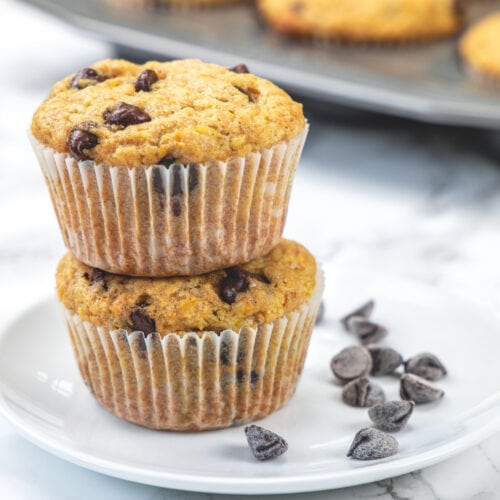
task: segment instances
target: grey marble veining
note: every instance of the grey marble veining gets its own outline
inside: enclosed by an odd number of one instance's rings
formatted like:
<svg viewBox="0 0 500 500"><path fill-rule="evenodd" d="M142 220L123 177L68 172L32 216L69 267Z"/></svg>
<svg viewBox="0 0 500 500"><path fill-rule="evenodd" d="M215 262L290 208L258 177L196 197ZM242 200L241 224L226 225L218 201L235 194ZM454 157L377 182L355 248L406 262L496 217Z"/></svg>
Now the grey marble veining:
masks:
<svg viewBox="0 0 500 500"><path fill-rule="evenodd" d="M500 274L497 263L500 250L500 132L439 127L319 105L306 101L306 111L311 123L311 130L293 192L285 235L306 243L323 262L377 269L444 287L488 309L493 316L500 310ZM111 54L107 46L72 32L8 0L0 4L4 36L11 42L2 48L0 144L3 153L0 158L0 313L2 324L21 310L26 304L52 292L54 267L64 250L45 186L25 136L32 112L54 81L78 68ZM0 418L0 498L24 499L73 499L106 498L111 500L214 499L222 496L172 491L125 482L84 470L45 453L18 436L7 422ZM438 465L397 478L348 489L289 496L298 499L464 499L500 499L500 434L484 443ZM22 31L34 36L18 36Z"/></svg>

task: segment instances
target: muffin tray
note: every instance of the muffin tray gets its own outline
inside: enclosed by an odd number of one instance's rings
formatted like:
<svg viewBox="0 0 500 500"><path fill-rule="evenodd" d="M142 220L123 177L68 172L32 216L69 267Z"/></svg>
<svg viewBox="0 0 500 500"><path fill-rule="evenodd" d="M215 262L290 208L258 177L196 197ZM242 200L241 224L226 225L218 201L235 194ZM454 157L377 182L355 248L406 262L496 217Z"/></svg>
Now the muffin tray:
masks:
<svg viewBox="0 0 500 500"><path fill-rule="evenodd" d="M363 109L445 124L500 128L500 90L471 77L463 66L458 56L456 39L420 44L385 47L351 46L290 39L274 32L262 23L251 3L210 9L164 8L158 10L146 9L125 9L122 2L107 0L23 0L85 31L110 42L140 60L147 57L164 58L198 58L228 66L243 62L247 64L253 73L270 79L299 95L345 104ZM469 18L473 20L500 7L500 2L494 0L470 1Z"/></svg>

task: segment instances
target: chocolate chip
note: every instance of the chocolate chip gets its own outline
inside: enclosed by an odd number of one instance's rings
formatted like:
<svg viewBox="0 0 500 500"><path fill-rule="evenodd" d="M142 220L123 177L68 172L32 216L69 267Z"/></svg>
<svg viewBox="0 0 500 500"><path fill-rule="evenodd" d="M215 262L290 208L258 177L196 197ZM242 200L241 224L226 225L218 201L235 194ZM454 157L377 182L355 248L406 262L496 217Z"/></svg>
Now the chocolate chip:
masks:
<svg viewBox="0 0 500 500"><path fill-rule="evenodd" d="M125 127L132 125L151 121L150 116L143 110L133 105L122 102L117 102L113 109L108 109L104 111L103 116L105 122L109 125L117 125Z"/></svg>
<svg viewBox="0 0 500 500"><path fill-rule="evenodd" d="M385 402L385 395L383 390L379 385L372 382L367 377L360 377L360 378L353 380L345 385L342 392L343 401L350 406L359 407L370 407L376 404Z"/></svg>
<svg viewBox="0 0 500 500"><path fill-rule="evenodd" d="M285 453L288 449L288 445L284 438L271 431L256 425L251 425L244 428L248 443L255 458L262 461L275 458Z"/></svg>
<svg viewBox="0 0 500 500"><path fill-rule="evenodd" d="M369 344L378 341L387 335L387 329L384 327L367 319L357 316L350 317L347 322L347 326L349 331L356 334L361 342L364 344Z"/></svg>
<svg viewBox="0 0 500 500"><path fill-rule="evenodd" d="M176 157L169 153L168 153L158 161L158 164L168 167L173 163L174 163L177 161Z"/></svg>
<svg viewBox="0 0 500 500"><path fill-rule="evenodd" d="M135 89L137 92L142 91L146 92L150 92L152 88L152 85L158 81L158 77L155 71L150 69L147 69L140 73L135 83Z"/></svg>
<svg viewBox="0 0 500 500"><path fill-rule="evenodd" d="M237 267L226 269L226 277L219 283L219 296L221 300L229 304L234 303L239 292L243 292L248 290L249 286L248 274L242 269Z"/></svg>
<svg viewBox="0 0 500 500"><path fill-rule="evenodd" d="M74 76L71 82L70 87L80 89L84 88L90 85L94 85L107 79L106 77L98 73L94 68L86 67L77 72Z"/></svg>
<svg viewBox="0 0 500 500"><path fill-rule="evenodd" d="M413 401L417 404L423 404L435 401L444 397L444 391L433 386L427 380L412 374L402 374L400 381L400 397L405 400Z"/></svg>
<svg viewBox="0 0 500 500"><path fill-rule="evenodd" d="M405 363L405 371L419 376L430 381L436 381L441 379L447 374L447 370L441 361L435 355L425 352L408 359Z"/></svg>
<svg viewBox="0 0 500 500"><path fill-rule="evenodd" d="M244 94L248 97L249 102L253 103L257 102L260 95L260 94L257 90L248 88L249 89L244 89L240 86L234 85L235 88L239 91Z"/></svg>
<svg viewBox="0 0 500 500"><path fill-rule="evenodd" d="M223 341L220 346L220 351L219 356L220 360L223 365L229 365L230 363L230 344L227 342Z"/></svg>
<svg viewBox="0 0 500 500"><path fill-rule="evenodd" d="M238 369L236 375L237 382L240 384L243 382L244 378L244 370L240 369Z"/></svg>
<svg viewBox="0 0 500 500"><path fill-rule="evenodd" d="M181 173L181 169L184 168L180 165L174 165L173 168L173 182L172 195L175 196L179 196L183 194L182 183Z"/></svg>
<svg viewBox="0 0 500 500"><path fill-rule="evenodd" d="M161 171L162 167L155 167L153 170L153 185L154 191L158 194L163 195L165 194L163 181Z"/></svg>
<svg viewBox="0 0 500 500"><path fill-rule="evenodd" d="M258 382L260 377L259 376L258 372L255 370L251 370L250 377L250 381L252 385L254 385Z"/></svg>
<svg viewBox="0 0 500 500"><path fill-rule="evenodd" d="M101 282L105 280L106 273L102 270L97 268L93 268L91 274L91 278L90 276L91 281L97 283L97 282Z"/></svg>
<svg viewBox="0 0 500 500"><path fill-rule="evenodd" d="M387 432L398 432L405 428L408 421L412 414L415 403L412 401L390 401L385 403L372 406L368 412L369 417L378 429Z"/></svg>
<svg viewBox="0 0 500 500"><path fill-rule="evenodd" d="M367 347L372 359L372 367L371 374L375 376L391 374L403 363L403 358L398 352L391 348L377 345L368 345Z"/></svg>
<svg viewBox="0 0 500 500"><path fill-rule="evenodd" d="M353 311L344 316L341 320L342 323L347 330L349 329L348 324L349 319L353 317L359 317L369 319L373 311L375 306L375 302L373 300L369 300L364 304L359 307Z"/></svg>
<svg viewBox="0 0 500 500"><path fill-rule="evenodd" d="M347 382L369 374L372 367L372 360L370 354L366 348L359 346L352 346L344 349L332 358L330 365L332 371L339 380L343 382Z"/></svg>
<svg viewBox="0 0 500 500"><path fill-rule="evenodd" d="M245 351L243 350L238 350L237 355L236 361L238 365L239 364L243 362L246 356L245 355Z"/></svg>
<svg viewBox="0 0 500 500"><path fill-rule="evenodd" d="M454 0L452 4L452 8L454 13L460 18L464 17L465 13L466 13L465 4L464 0Z"/></svg>
<svg viewBox="0 0 500 500"><path fill-rule="evenodd" d="M143 308L147 307L151 305L153 301L152 302L152 297L148 294L144 294L140 295L136 302L136 305L139 307Z"/></svg>
<svg viewBox="0 0 500 500"><path fill-rule="evenodd" d="M155 322L142 308L138 307L133 307L130 314L131 328L135 331L142 331L145 336L156 331L156 327Z"/></svg>
<svg viewBox="0 0 500 500"><path fill-rule="evenodd" d="M181 172L182 166L177 164L173 166L173 171L172 204L172 209L174 216L179 217L182 211L181 198L183 193L182 186Z"/></svg>
<svg viewBox="0 0 500 500"><path fill-rule="evenodd" d="M239 64L235 66L227 69L235 73L241 74L246 73L250 73L249 69L248 68L245 64Z"/></svg>
<svg viewBox="0 0 500 500"><path fill-rule="evenodd" d="M397 453L399 445L396 439L392 436L374 428L366 428L359 431L356 435L348 451L347 456L348 457L359 460L370 460L386 458Z"/></svg>
<svg viewBox="0 0 500 500"><path fill-rule="evenodd" d="M145 358L147 353L147 347L144 335L138 335L135 339L135 344L136 344L141 355L141 357Z"/></svg>
<svg viewBox="0 0 500 500"><path fill-rule="evenodd" d="M98 145L98 137L90 131L85 129L85 123L72 128L69 134L67 142L70 154L76 159L82 161L89 159L89 157L86 152Z"/></svg>
<svg viewBox="0 0 500 500"><path fill-rule="evenodd" d="M198 166L196 163L192 163L188 165L188 186L189 192L191 192L197 187L198 183Z"/></svg>

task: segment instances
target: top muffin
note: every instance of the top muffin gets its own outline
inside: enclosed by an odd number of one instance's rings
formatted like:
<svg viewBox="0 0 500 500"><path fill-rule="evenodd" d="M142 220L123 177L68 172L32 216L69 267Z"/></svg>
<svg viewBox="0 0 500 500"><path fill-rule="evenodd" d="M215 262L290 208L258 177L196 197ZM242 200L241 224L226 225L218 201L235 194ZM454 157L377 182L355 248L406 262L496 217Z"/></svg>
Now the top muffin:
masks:
<svg viewBox="0 0 500 500"><path fill-rule="evenodd" d="M175 161L183 163L200 163L213 160L224 161L270 147L297 136L305 127L302 105L293 101L288 94L270 82L247 72L245 65L229 69L195 60L182 60L163 63L152 61L140 66L124 60L104 60L67 77L53 86L49 96L35 112L31 127L32 133L38 141L60 152L70 154L78 160L90 159L100 164L129 167L141 165L169 164Z"/></svg>

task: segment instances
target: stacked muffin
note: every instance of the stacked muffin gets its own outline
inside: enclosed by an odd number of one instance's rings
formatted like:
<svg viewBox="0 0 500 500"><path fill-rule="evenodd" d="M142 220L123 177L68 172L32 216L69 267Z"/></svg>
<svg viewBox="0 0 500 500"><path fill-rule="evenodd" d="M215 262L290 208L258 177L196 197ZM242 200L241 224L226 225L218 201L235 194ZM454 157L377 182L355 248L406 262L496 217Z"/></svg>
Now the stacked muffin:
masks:
<svg viewBox="0 0 500 500"><path fill-rule="evenodd" d="M137 65L121 60L105 60L56 83L32 119L32 142L45 177L68 252L59 264L56 276L58 295L63 306L74 351L83 378L99 402L117 416L154 429L197 430L228 426L263 417L282 406L292 395L301 370L320 301L322 280L313 256L300 244L281 239L293 177L307 132L301 106L275 85L249 73L243 65L228 69L194 60Z"/></svg>

